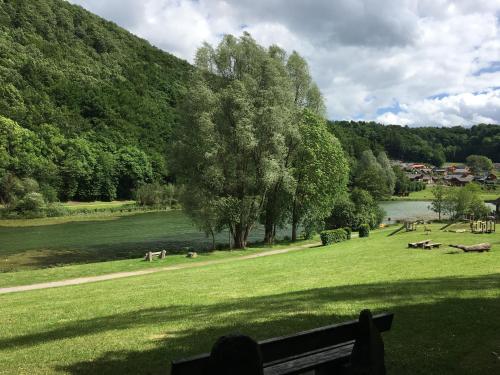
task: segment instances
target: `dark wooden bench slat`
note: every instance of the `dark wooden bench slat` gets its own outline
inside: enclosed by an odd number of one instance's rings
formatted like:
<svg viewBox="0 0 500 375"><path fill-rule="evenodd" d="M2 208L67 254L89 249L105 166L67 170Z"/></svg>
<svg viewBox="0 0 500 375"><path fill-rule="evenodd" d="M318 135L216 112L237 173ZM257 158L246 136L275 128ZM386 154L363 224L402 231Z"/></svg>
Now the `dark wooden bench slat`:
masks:
<svg viewBox="0 0 500 375"><path fill-rule="evenodd" d="M349 342L357 336L358 319L346 322L332 325L301 332L291 335L279 337L261 341L259 343L263 358L264 368L270 363L295 356L299 356L304 353L331 347L343 343ZM204 369L208 361L209 353L205 353L200 355L172 362L172 369L171 373L174 375L203 375ZM384 332L390 330L393 318L393 313L378 314L373 316L373 321L375 325L380 332Z"/></svg>
<svg viewBox="0 0 500 375"><path fill-rule="evenodd" d="M272 363L264 366L264 375L285 375L299 374L316 368L321 365L337 363L346 363L350 357L354 344L354 340L350 341L350 342L330 347L322 350L306 353L302 356L299 356L288 358L284 361L275 361L279 363Z"/></svg>
<svg viewBox="0 0 500 375"><path fill-rule="evenodd" d="M261 341L259 343L263 357L263 362L266 363L300 354L304 352L308 352L353 340L357 335L358 319L346 322L322 327L287 336L279 337ZM388 331L391 327L393 318L393 313L386 313L373 316L373 321L375 325L380 332Z"/></svg>

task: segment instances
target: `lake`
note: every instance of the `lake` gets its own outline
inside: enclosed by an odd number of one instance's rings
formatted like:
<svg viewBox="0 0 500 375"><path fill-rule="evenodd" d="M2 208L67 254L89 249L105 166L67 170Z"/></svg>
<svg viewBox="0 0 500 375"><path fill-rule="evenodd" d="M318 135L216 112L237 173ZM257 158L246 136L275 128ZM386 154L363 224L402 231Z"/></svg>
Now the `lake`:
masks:
<svg viewBox="0 0 500 375"><path fill-rule="evenodd" d="M409 218L418 219L430 220L439 218L437 214L429 209L431 201L383 201L378 204L387 212L382 223L388 224L393 223L398 220L411 219ZM495 208L494 204L487 203L487 205L492 210L496 209Z"/></svg>

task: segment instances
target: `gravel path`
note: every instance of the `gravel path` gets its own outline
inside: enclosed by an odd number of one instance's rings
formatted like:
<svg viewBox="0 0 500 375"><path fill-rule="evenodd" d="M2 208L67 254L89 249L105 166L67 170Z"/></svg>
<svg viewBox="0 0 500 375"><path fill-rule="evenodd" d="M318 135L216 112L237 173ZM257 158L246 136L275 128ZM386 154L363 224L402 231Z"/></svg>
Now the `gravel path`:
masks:
<svg viewBox="0 0 500 375"><path fill-rule="evenodd" d="M319 246L320 243L309 244L281 249L265 251L253 254L238 257L192 263L187 263L174 266L169 266L151 269L126 272L119 272L97 276L85 277L49 282L28 285L0 288L0 294L28 291L51 288L83 284L129 277L145 275L161 272L200 267L209 265L225 263L274 255L286 253L312 247Z"/></svg>

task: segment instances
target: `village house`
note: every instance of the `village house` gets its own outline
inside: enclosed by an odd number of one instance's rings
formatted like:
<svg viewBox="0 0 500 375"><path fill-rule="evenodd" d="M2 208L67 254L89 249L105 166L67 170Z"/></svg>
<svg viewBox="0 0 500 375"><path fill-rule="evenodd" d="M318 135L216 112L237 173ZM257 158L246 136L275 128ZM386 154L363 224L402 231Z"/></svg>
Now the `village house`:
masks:
<svg viewBox="0 0 500 375"><path fill-rule="evenodd" d="M470 174L470 171L468 167L464 165L453 165L448 167L447 168L447 172L452 175L465 175Z"/></svg>
<svg viewBox="0 0 500 375"><path fill-rule="evenodd" d="M474 176L470 175L465 176L461 174L452 174L444 177L445 182L449 185L454 186L464 186L473 181L474 180Z"/></svg>
<svg viewBox="0 0 500 375"><path fill-rule="evenodd" d="M474 181L475 181L482 184L489 185L496 185L498 181L498 177L495 174L491 173L486 173L486 174L474 177Z"/></svg>

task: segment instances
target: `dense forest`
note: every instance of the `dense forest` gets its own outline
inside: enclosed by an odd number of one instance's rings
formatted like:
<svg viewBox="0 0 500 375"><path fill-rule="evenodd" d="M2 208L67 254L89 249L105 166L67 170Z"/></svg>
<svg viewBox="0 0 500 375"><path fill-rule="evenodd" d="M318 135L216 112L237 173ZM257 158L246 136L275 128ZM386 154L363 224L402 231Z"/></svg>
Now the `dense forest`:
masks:
<svg viewBox="0 0 500 375"><path fill-rule="evenodd" d="M0 0L0 145L11 158L4 155L0 167L20 177L34 177L42 184L48 184L57 190L61 199L110 199L128 196L138 174L138 180L165 179L169 173L165 158L169 134L176 121L176 103L193 68L188 63L160 50L113 24L63 0Z"/></svg>
<svg viewBox="0 0 500 375"><path fill-rule="evenodd" d="M335 121L330 123L330 128L340 141L345 151L353 158L359 158L364 150L370 149L375 153L385 151L391 159L430 163L439 166L446 161L464 162L467 156L474 154L484 155L496 162L500 162L500 126L483 124L466 128L459 126L449 128L427 127L413 128L394 125L386 126L372 122Z"/></svg>
<svg viewBox="0 0 500 375"><path fill-rule="evenodd" d="M171 147L171 136L179 121L178 105L190 85L195 69L192 65L154 47L119 27L63 0L0 0L0 200L5 203L7 190L14 186L31 186L34 179L47 200L111 200L117 198L131 198L135 190L144 183L175 181L167 156ZM337 121L329 123L329 128L339 140L351 160L360 159L364 151L371 149L376 156L384 149L390 158L427 162L439 165L446 160L463 161L469 154L483 154L495 161L500 161L500 126L480 125L469 128L412 128L397 126L384 126L374 123Z"/></svg>

